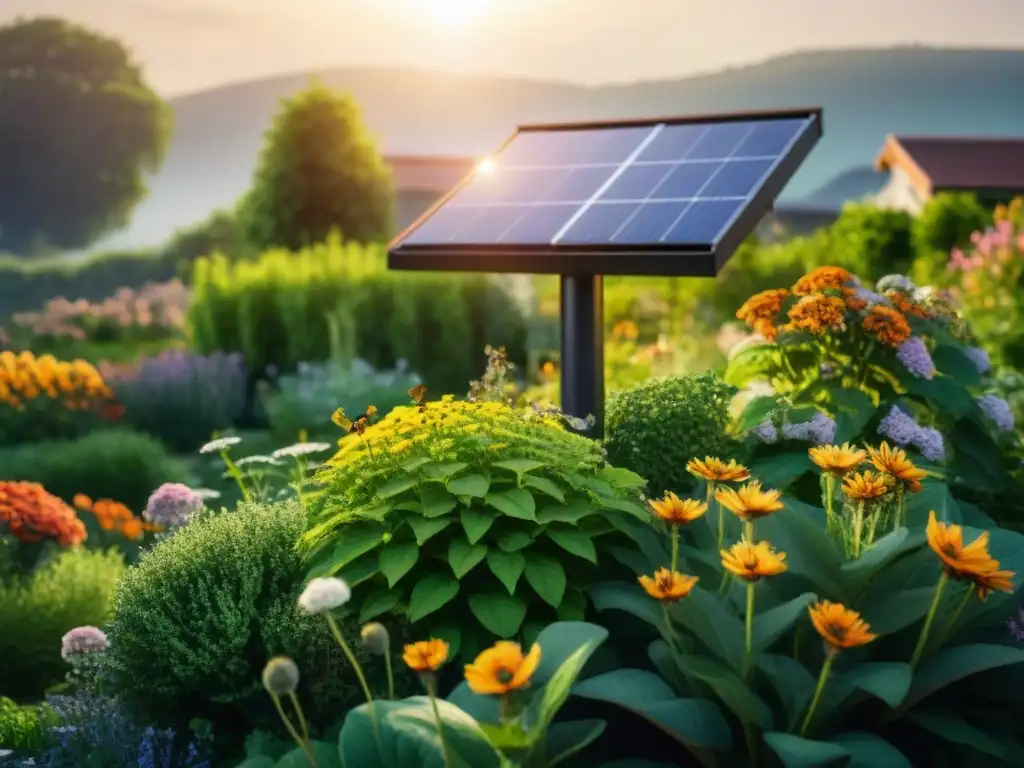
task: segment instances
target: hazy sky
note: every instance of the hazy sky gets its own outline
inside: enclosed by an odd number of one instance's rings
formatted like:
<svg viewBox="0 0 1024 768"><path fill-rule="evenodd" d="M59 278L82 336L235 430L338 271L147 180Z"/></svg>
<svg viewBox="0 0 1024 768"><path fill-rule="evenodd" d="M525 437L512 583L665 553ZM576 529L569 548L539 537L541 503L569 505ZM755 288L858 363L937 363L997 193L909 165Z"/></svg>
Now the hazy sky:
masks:
<svg viewBox="0 0 1024 768"><path fill-rule="evenodd" d="M414 66L594 83L677 76L760 60L772 55L800 49L921 43L926 45L1024 47L1024 0L636 0L0 0L0 24L20 15L56 14L80 21L125 39L145 65L151 83L167 96L230 82L303 69L357 66Z"/></svg>

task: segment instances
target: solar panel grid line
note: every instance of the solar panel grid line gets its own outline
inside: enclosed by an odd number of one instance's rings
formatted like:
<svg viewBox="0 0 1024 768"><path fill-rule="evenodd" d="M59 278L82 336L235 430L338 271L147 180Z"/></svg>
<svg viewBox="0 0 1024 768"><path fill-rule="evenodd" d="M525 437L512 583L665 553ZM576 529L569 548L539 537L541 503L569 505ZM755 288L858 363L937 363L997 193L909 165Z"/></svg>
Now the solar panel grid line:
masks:
<svg viewBox="0 0 1024 768"><path fill-rule="evenodd" d="M586 211L615 181L622 173L646 148L659 134L664 127L663 123L654 126L648 134L611 175L599 189L595 191L591 197L563 226L550 241L552 245L557 244L565 234L572 226Z"/></svg>
<svg viewBox="0 0 1024 768"><path fill-rule="evenodd" d="M724 202L737 201L743 201L749 198L745 195L712 195L708 196L663 197L647 199L643 198L617 198L613 201L607 200L597 200L594 204L638 204L651 201L680 203L702 201L720 201ZM587 201L568 200L549 200L542 203L520 202L486 203L468 203L451 207L455 209L483 211L489 209L521 208L530 209L542 207L553 207L569 205L582 205Z"/></svg>
<svg viewBox="0 0 1024 768"><path fill-rule="evenodd" d="M775 154L739 155L730 157L688 158L677 160L648 160L638 159L629 164L630 167L636 167L657 165L674 166L680 164L711 164L727 162L762 161L774 161L779 156ZM623 164L619 162L594 162L590 163L549 163L508 166L511 171L573 170L583 168L617 168Z"/></svg>

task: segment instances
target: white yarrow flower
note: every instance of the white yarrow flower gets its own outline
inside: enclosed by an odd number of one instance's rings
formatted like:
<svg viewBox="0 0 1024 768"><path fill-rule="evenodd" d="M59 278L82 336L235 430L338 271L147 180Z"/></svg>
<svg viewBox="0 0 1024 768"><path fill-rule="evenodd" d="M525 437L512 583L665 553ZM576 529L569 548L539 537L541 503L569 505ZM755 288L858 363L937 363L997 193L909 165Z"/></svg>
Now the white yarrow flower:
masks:
<svg viewBox="0 0 1024 768"><path fill-rule="evenodd" d="M329 450L333 447L330 443L320 442L303 442L275 450L272 455L275 459L286 457L295 457L304 456Z"/></svg>
<svg viewBox="0 0 1024 768"><path fill-rule="evenodd" d="M199 454L205 454L217 451L236 445L241 442L241 438L236 436L226 436L211 441L202 446L199 450Z"/></svg>
<svg viewBox="0 0 1024 768"><path fill-rule="evenodd" d="M351 597L350 588L344 580L333 577L312 579L298 599L298 604L300 608L310 615L316 615L339 607L347 603Z"/></svg>

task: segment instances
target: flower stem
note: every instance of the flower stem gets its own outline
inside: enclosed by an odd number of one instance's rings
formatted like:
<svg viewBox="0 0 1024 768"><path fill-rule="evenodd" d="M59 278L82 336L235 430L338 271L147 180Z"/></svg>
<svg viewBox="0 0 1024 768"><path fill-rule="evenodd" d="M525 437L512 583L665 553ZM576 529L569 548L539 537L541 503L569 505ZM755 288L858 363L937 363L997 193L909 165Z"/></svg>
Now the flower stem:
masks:
<svg viewBox="0 0 1024 768"><path fill-rule="evenodd" d="M746 520L744 523L744 537L749 543L754 543L755 537L755 525L753 520Z"/></svg>
<svg viewBox="0 0 1024 768"><path fill-rule="evenodd" d="M379 732L373 697L360 664L355 657L339 628L335 619L330 613L324 613L331 632L336 641L342 649L353 668L364 693L367 703L375 738L379 752L381 748Z"/></svg>
<svg viewBox="0 0 1024 768"><path fill-rule="evenodd" d="M289 694L290 700L295 710L301 728L301 732L304 740L308 742L309 738L309 732L308 725L303 712L298 698L294 692Z"/></svg>
<svg viewBox="0 0 1024 768"><path fill-rule="evenodd" d="M800 730L800 736L805 737L811 724L813 717L818 706L833 665L837 653L830 649L828 652L816 685L815 691Z"/></svg>
<svg viewBox="0 0 1024 768"><path fill-rule="evenodd" d="M450 751L444 731L443 724L437 703L436 695L434 690L436 683L432 682L427 687L428 696L430 700L437 727L439 737L443 751L445 768L449 768L452 764L450 755Z"/></svg>
<svg viewBox="0 0 1024 768"><path fill-rule="evenodd" d="M275 706L282 721L292 738L302 750L309 761L311 768L317 768L315 756L310 747L307 740L297 731L292 723L285 713L279 697L276 693L271 692L270 694Z"/></svg>
<svg viewBox="0 0 1024 768"><path fill-rule="evenodd" d="M858 503L855 515L852 548L852 555L854 559L860 556L861 539L863 534L863 528L865 505L863 500Z"/></svg>
<svg viewBox="0 0 1024 768"><path fill-rule="evenodd" d="M754 593L755 581L747 582L746 593L745 638L745 657L744 672L745 676L750 673L753 657L753 625L755 596Z"/></svg>
<svg viewBox="0 0 1024 768"><path fill-rule="evenodd" d="M724 508L715 498L716 483L711 481L707 482L706 503L710 512L713 504L717 504L717 542L720 550L724 543L725 527Z"/></svg>
<svg viewBox="0 0 1024 768"><path fill-rule="evenodd" d="M673 525L671 528L671 566L670 570L674 573L677 569L678 563L679 541L679 529L677 525Z"/></svg>
<svg viewBox="0 0 1024 768"><path fill-rule="evenodd" d="M905 500L904 489L901 484L896 491L896 519L894 527L894 530L904 526L905 508Z"/></svg>
<svg viewBox="0 0 1024 768"><path fill-rule="evenodd" d="M835 476L830 472L825 472L823 476L823 487L824 503L826 515L826 528L829 533L834 533L835 527L834 500L834 490Z"/></svg>
<svg viewBox="0 0 1024 768"><path fill-rule="evenodd" d="M926 645L929 633L938 609L944 589L949 580L947 573L943 571L937 584L932 602L926 617L919 637L910 662L911 669L915 668L919 661Z"/></svg>
<svg viewBox="0 0 1024 768"><path fill-rule="evenodd" d="M252 501L251 494L246 486L242 475L236 464L230 459L227 449L221 448L219 452L228 472L235 481L239 488L244 502L248 502Z"/></svg>
<svg viewBox="0 0 1024 768"><path fill-rule="evenodd" d="M972 584L970 588L966 591L953 614L947 622L939 636L939 645L945 640L954 628L966 607L971 597L975 594L976 586Z"/></svg>
<svg viewBox="0 0 1024 768"><path fill-rule="evenodd" d="M395 699L395 691L394 678L390 651L385 654L385 663L388 685L388 697L391 701Z"/></svg>

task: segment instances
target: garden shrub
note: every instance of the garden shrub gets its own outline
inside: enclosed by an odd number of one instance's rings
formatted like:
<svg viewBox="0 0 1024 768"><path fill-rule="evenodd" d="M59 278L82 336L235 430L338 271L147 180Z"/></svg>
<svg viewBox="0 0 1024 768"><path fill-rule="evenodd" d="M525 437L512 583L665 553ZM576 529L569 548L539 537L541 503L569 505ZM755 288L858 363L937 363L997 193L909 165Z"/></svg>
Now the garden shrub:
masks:
<svg viewBox="0 0 1024 768"><path fill-rule="evenodd" d="M646 516L636 494L643 480L630 471L606 466L600 444L566 430L561 419L530 408L518 410L498 402L460 402L447 395L439 401L398 407L374 424L360 418L316 479L321 488L312 502L311 525L300 542L313 575L337 574L361 588L354 599L363 622L392 610L408 616L417 637L440 636L469 658L493 638L532 637L553 618L581 620L587 606L586 588L600 568L612 567L608 555L620 542L616 526L633 515ZM337 421L345 427L347 418L336 413Z"/></svg>
<svg viewBox="0 0 1024 768"><path fill-rule="evenodd" d="M206 356L189 354L179 351L167 351L155 357L146 358L137 364L122 366L101 366L104 377L124 411L121 423L157 438L178 453L191 453L212 437L213 433L234 427L245 409L247 383L241 355L216 352Z"/></svg>
<svg viewBox="0 0 1024 768"><path fill-rule="evenodd" d="M0 697L0 743L4 748L19 752L35 750L43 745L48 726L55 725L55 714L46 706L20 706L8 697Z"/></svg>
<svg viewBox="0 0 1024 768"><path fill-rule="evenodd" d="M169 454L166 448L157 439L123 428L109 428L92 432L76 440L41 441L0 451L0 466L7 478L41 483L51 493L69 502L79 493L90 497L115 499L136 512L143 510L151 492L164 482L186 482L187 472L184 463Z"/></svg>
<svg viewBox="0 0 1024 768"><path fill-rule="evenodd" d="M0 691L18 700L39 698L47 688L61 681L68 670L61 656L61 639L66 632L78 626L88 625L103 626L110 614L110 600L117 582L125 572L124 562L118 553L76 548L59 553L23 580L6 579L0 586L0 625L6 629L0 633Z"/></svg>
<svg viewBox="0 0 1024 768"><path fill-rule="evenodd" d="M194 717L211 720L215 733L240 733L274 724L273 711L259 684L262 667L273 655L288 654L298 661L302 675L301 690L312 705L309 714L318 725L323 715L356 704L362 695L350 666L321 620L300 613L295 603L302 587L302 572L295 544L305 525L300 505L290 502L275 505L245 504L232 513L200 516L148 551L126 575L117 589L109 635L108 664L121 696L143 722L158 722L179 727Z"/></svg>
<svg viewBox="0 0 1024 768"><path fill-rule="evenodd" d="M650 495L659 495L668 490L679 492L690 491L694 481L685 468L686 462L692 457L717 456L743 460L745 451L742 444L727 433L730 422L729 405L736 390L713 372L686 376L649 380L629 390L613 393L608 402L606 420L606 445L609 462L630 469L646 478Z"/></svg>

